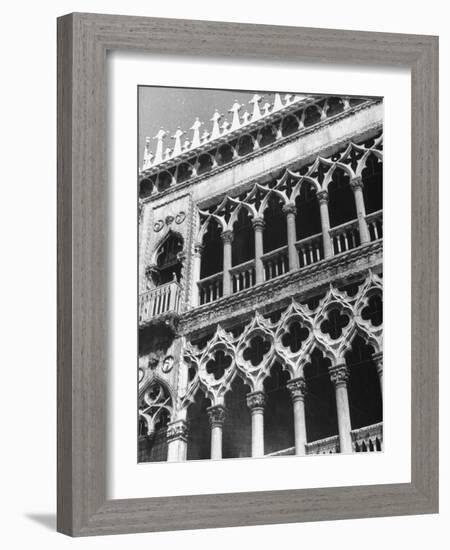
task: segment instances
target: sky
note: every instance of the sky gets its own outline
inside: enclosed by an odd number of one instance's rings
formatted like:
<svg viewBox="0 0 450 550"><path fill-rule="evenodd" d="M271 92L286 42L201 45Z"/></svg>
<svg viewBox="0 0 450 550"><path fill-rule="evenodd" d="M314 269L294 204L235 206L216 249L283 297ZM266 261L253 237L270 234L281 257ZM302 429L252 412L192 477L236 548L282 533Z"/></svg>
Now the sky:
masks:
<svg viewBox="0 0 450 550"><path fill-rule="evenodd" d="M169 138L174 134L178 126L187 133L182 140L188 139L192 140L193 133L191 128L197 116L205 125L201 127L200 134L206 129L211 133L212 125L211 118L216 108L224 116L220 122L221 124L225 118L231 123L232 115L228 112L236 98L239 103L246 105L240 111L241 117L247 108L251 114L254 107L248 102L256 92L263 97L260 103L261 110L266 101L273 102L273 92L222 90L199 89L189 88L175 88L147 86L139 86L139 166L142 166L145 141L146 136L153 138L161 127L168 133L164 143L164 148L169 147L173 148L174 140ZM156 140L152 140L151 149L154 154L156 146Z"/></svg>

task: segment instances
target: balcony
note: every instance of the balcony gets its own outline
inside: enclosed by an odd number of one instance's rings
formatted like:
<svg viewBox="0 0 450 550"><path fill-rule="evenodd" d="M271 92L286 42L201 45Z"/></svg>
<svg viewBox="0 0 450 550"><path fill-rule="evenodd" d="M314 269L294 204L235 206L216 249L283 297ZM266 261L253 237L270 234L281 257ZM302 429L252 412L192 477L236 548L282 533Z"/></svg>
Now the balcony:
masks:
<svg viewBox="0 0 450 550"><path fill-rule="evenodd" d="M383 422L356 429L351 431L351 435L354 452L379 452L383 450ZM335 454L340 452L339 445L339 436L335 435L308 443L307 442L305 447L306 455L314 455ZM271 453L266 456L291 456L295 454L295 447L284 449Z"/></svg>
<svg viewBox="0 0 450 550"><path fill-rule="evenodd" d="M178 282L174 281L159 286L140 295L139 300L139 324L146 324L152 319L159 316L180 313L181 297L181 287Z"/></svg>

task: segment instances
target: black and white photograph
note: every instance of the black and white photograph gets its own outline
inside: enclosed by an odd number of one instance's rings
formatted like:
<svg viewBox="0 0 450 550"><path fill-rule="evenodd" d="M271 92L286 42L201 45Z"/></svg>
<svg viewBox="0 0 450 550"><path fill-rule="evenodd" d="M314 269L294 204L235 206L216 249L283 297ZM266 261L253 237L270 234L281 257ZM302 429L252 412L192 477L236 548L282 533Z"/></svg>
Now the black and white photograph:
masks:
<svg viewBox="0 0 450 550"><path fill-rule="evenodd" d="M383 98L338 96L302 93L192 89L139 86L139 259L138 462L374 452L383 451L382 375L383 175Z"/></svg>

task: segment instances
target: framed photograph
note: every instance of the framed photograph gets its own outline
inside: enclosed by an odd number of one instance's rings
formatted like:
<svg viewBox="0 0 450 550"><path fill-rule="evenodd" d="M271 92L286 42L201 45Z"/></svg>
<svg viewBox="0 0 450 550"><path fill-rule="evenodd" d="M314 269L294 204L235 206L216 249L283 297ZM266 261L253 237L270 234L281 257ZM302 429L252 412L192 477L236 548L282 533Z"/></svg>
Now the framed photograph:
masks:
<svg viewBox="0 0 450 550"><path fill-rule="evenodd" d="M438 156L438 42L436 37L72 13L58 20L58 531L74 536L309 521L438 512L437 214Z"/></svg>

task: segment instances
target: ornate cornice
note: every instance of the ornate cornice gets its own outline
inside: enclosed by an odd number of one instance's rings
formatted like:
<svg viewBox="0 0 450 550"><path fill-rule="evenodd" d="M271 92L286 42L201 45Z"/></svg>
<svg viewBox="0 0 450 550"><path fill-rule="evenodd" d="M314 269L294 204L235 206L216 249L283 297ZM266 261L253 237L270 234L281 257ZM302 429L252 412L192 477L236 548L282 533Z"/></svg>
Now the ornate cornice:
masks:
<svg viewBox="0 0 450 550"><path fill-rule="evenodd" d="M289 143L319 130L344 118L349 115L376 105L379 101L372 101L353 107L351 110L322 121L316 125L303 129L254 151L244 156L235 158L233 161L216 167L200 175L197 175L183 182L171 186L167 189L161 192L149 196L142 199L144 203L151 202L162 198L169 197L173 193L194 185L201 181L233 168L241 163L245 163L259 156L265 155L266 153L280 148ZM291 167L297 165L300 160L307 164L308 159L323 149L323 145L312 152L303 159L295 159L286 166ZM360 134L363 136L382 129L382 122L378 122L366 128ZM261 173L256 177L260 178L275 170L283 168L284 164L282 163ZM342 144L348 141L349 137L347 134L345 137L331 144L326 148L333 148ZM141 180L155 174L146 172L141 174ZM256 176L252 176L251 181L254 181ZM360 137L356 135L356 140Z"/></svg>

